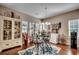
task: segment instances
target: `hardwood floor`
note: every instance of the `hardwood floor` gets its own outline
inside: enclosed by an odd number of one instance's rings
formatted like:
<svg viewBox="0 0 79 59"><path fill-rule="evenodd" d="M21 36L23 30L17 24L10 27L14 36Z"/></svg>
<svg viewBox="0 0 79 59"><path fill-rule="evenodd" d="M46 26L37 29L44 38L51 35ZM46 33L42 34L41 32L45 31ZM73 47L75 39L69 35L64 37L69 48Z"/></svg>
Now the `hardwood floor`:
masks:
<svg viewBox="0 0 79 59"><path fill-rule="evenodd" d="M59 44L55 46L62 48L61 49L59 53L59 55L75 55L79 54L79 51L75 50L76 49L71 49L69 46L63 45L62 45ZM6 51L0 52L0 55L17 55L17 52L23 49L22 47L16 47L18 48L11 49Z"/></svg>
<svg viewBox="0 0 79 59"><path fill-rule="evenodd" d="M1 52L0 51L0 55L17 55L17 52L23 49L21 48L23 47L18 47L8 50Z"/></svg>
<svg viewBox="0 0 79 59"><path fill-rule="evenodd" d="M59 55L77 55L77 50L75 49L70 48L70 46L62 45L56 45L61 48L61 49L59 53Z"/></svg>

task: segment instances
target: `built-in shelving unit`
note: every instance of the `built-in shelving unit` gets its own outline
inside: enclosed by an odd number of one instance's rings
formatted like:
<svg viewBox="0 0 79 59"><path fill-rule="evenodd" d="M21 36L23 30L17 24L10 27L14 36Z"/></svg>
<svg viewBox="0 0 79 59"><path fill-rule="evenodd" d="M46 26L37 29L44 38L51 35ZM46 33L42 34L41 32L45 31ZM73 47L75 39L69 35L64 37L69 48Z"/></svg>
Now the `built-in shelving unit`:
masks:
<svg viewBox="0 0 79 59"><path fill-rule="evenodd" d="M20 46L22 45L22 39L21 26L21 19L17 19L3 16L0 16L0 51L2 51L2 50L14 47L21 45Z"/></svg>

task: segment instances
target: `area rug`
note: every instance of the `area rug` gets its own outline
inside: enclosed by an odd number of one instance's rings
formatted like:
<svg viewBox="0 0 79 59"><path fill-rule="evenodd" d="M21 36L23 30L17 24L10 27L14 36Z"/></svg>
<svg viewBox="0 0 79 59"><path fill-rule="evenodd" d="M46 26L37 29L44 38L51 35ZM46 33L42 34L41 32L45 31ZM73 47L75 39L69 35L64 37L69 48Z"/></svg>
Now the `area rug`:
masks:
<svg viewBox="0 0 79 59"><path fill-rule="evenodd" d="M18 52L19 55L58 55L58 54L61 49L62 48L57 47L52 45L51 47L43 47L42 49L40 48L36 48L36 46L33 46L23 50L19 51Z"/></svg>

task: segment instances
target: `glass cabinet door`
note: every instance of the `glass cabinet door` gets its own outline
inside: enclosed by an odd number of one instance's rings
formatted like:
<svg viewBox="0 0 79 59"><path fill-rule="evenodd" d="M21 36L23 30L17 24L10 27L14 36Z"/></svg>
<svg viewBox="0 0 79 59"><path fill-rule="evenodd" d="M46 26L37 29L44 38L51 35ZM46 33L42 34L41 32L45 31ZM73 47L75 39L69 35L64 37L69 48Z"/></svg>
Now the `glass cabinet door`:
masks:
<svg viewBox="0 0 79 59"><path fill-rule="evenodd" d="M8 20L4 20L3 23L4 21L3 28L3 40L8 40L12 39L12 21Z"/></svg>
<svg viewBox="0 0 79 59"><path fill-rule="evenodd" d="M15 39L20 38L21 34L21 26L19 25L21 25L19 21L15 21L14 24L14 37Z"/></svg>

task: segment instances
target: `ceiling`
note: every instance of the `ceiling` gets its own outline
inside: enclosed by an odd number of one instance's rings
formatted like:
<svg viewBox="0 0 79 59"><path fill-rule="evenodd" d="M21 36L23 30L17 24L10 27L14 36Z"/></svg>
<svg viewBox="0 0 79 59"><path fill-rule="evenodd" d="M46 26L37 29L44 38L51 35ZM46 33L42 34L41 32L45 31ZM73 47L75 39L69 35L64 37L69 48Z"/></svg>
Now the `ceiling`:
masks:
<svg viewBox="0 0 79 59"><path fill-rule="evenodd" d="M74 10L79 8L79 6L78 8L79 4L77 3L2 3L4 4L0 4L1 5L3 5L9 8L14 9L18 11L29 15L37 18L41 19L49 17L58 15L64 13ZM47 9L48 10L45 9L46 7Z"/></svg>

